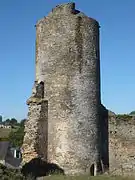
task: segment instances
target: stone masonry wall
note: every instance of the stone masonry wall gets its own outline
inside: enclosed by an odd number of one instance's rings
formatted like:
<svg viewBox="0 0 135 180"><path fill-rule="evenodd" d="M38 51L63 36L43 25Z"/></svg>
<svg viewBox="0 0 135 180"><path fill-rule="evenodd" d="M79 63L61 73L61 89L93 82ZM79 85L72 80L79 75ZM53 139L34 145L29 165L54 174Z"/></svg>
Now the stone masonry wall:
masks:
<svg viewBox="0 0 135 180"><path fill-rule="evenodd" d="M130 116L124 117L118 118L118 116L113 114L112 113L109 117L109 165L110 173L112 174L131 175L135 175L135 118Z"/></svg>
<svg viewBox="0 0 135 180"><path fill-rule="evenodd" d="M108 166L111 174L135 174L135 119L131 117L127 120L118 118L115 114L108 111L105 107L101 105L100 98L100 73L99 40L99 25L97 21L86 16L82 13L75 9L75 3L69 3L67 4L59 5L50 12L48 16L37 22L36 29L36 81L33 90L32 95L28 101L29 110L28 115L28 119L25 126L25 134L23 146L23 161L28 162L34 158L39 157L51 163L57 164L64 170L66 174L74 174L89 173L92 165L102 161L104 167L108 169Z"/></svg>
<svg viewBox="0 0 135 180"><path fill-rule="evenodd" d="M43 89L37 93L37 88L36 91L33 90L34 95L31 97L30 98L27 102L29 110L28 113L28 117L25 126L25 133L23 145L22 147L23 151L23 163L29 162L31 160L37 157L41 157L42 159L47 160L47 145L48 127L48 101L44 100L41 93Z"/></svg>
<svg viewBox="0 0 135 180"><path fill-rule="evenodd" d="M47 160L58 165L63 168L66 174L84 173L89 172L92 164L96 164L100 159L100 144L99 131L100 133L99 116L100 92L100 74L99 51L99 25L97 21L87 16L75 9L75 3L61 4L55 8L45 17L39 21L36 26L37 37L36 38L36 81L43 81L45 86L44 91L44 97L48 102L48 147Z"/></svg>

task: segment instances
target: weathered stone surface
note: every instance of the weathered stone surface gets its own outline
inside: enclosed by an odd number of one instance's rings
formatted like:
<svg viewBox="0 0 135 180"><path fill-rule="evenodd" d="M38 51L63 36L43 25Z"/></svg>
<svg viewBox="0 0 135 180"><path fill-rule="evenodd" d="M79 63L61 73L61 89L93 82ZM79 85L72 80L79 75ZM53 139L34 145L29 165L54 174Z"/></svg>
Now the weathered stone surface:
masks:
<svg viewBox="0 0 135 180"><path fill-rule="evenodd" d="M99 51L99 25L97 21L88 17L75 9L75 3L67 3L69 4L60 5L53 9L51 13L39 21L36 26L36 82L44 82L44 97L48 102L48 109L46 113L48 114L47 124L48 132L47 137L46 135L46 130L42 131L42 135L48 138L47 139L47 144L43 143L45 147L40 149L40 151L35 150L37 142L36 138L40 138L38 132L41 126L40 121L40 116L42 105L42 99L35 97L30 98L27 103L29 104L29 117L25 129L26 133L23 147L29 150L32 154L33 158L41 153L47 153L42 156L47 157L48 162L59 164L58 165L63 168L66 174L76 174L86 173L86 171L90 172L91 165L100 161L100 133L99 116L100 94L100 74ZM24 153L24 159L27 159L25 155L27 153ZM39 144L41 145L42 140Z"/></svg>
<svg viewBox="0 0 135 180"><path fill-rule="evenodd" d="M28 107L29 105L28 120L26 121L25 128L25 133L24 140L22 148L23 152L23 163L29 162L30 160L34 158L39 157L44 158L42 159L47 160L46 153L47 155L47 128L48 128L47 124L48 114L47 115L48 109L48 101L45 100L42 96L42 90L40 94L41 95L37 95L37 88L34 94L33 92L33 96L27 101ZM41 85L39 82L39 86Z"/></svg>
<svg viewBox="0 0 135 180"><path fill-rule="evenodd" d="M126 120L124 119L117 119L116 116L112 115L114 116L109 116L109 167L110 173L116 174L127 175L135 175L135 119L131 117L128 117L130 118Z"/></svg>
<svg viewBox="0 0 135 180"><path fill-rule="evenodd" d="M106 109L100 102L100 81L99 36L99 25L97 21L76 10L74 3L70 3L60 5L53 9L48 16L37 22L36 29L36 80L33 89L32 96L28 99L27 103L29 107L28 118L25 127L25 134L23 146L23 158L24 162L27 162L34 158L39 157L51 163L57 164L59 166L64 170L66 174L79 174L90 173L90 169L92 165L98 163L99 161L103 163L103 169L109 169L110 173L115 174L123 174L127 175L135 172L135 120L132 116L129 121L119 121L114 113Z"/></svg>
<svg viewBox="0 0 135 180"><path fill-rule="evenodd" d="M109 132L108 127L108 117L110 113L109 112L101 103L100 105L100 112L99 110L100 114L100 119L99 123L100 127L100 134L99 132L100 140L100 155L103 165L103 172L104 172L108 171L109 165L109 141L108 130Z"/></svg>
<svg viewBox="0 0 135 180"><path fill-rule="evenodd" d="M62 168L64 169L67 174L83 173L89 169L91 165L99 161L100 156L99 147L99 138L98 134L99 130L99 117L98 108L100 101L100 95L99 50L99 26L98 22L75 10L74 3L61 5L56 7L49 15L38 22L36 28L37 32L36 55L36 81L43 81L45 85L44 93L45 97L48 101L48 151L47 155L48 161L58 164Z"/></svg>

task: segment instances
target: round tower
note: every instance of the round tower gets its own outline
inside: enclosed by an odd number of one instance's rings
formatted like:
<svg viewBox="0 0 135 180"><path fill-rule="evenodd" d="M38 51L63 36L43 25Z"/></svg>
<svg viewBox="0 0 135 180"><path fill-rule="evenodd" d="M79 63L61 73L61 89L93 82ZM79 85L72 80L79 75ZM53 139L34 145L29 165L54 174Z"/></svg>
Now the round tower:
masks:
<svg viewBox="0 0 135 180"><path fill-rule="evenodd" d="M90 170L93 165L99 162L100 156L100 144L99 135L100 131L99 122L99 114L98 109L100 102L100 73L99 40L99 26L98 22L75 9L75 3L69 3L60 5L53 9L51 13L46 17L37 22L36 29L36 81L40 82L44 81L44 99L48 101L48 127L47 151L46 153L48 162L54 163L60 166L66 174L73 174L84 173Z"/></svg>

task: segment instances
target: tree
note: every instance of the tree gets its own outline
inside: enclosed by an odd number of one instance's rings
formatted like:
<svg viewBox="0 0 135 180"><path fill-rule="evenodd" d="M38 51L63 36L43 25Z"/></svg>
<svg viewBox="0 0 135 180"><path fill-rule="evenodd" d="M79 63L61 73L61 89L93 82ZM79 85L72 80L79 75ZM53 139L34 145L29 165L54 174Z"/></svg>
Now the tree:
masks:
<svg viewBox="0 0 135 180"><path fill-rule="evenodd" d="M4 125L10 125L10 119L6 119L4 122Z"/></svg>
<svg viewBox="0 0 135 180"><path fill-rule="evenodd" d="M17 125L17 120L15 118L11 118L10 123L11 126Z"/></svg>
<svg viewBox="0 0 135 180"><path fill-rule="evenodd" d="M11 131L9 135L9 140L11 143L13 147L21 147L23 142L24 134L24 125L23 125L19 127L17 131L13 132L15 131Z"/></svg>
<svg viewBox="0 0 135 180"><path fill-rule="evenodd" d="M22 119L20 122L20 126L24 126L27 119Z"/></svg>

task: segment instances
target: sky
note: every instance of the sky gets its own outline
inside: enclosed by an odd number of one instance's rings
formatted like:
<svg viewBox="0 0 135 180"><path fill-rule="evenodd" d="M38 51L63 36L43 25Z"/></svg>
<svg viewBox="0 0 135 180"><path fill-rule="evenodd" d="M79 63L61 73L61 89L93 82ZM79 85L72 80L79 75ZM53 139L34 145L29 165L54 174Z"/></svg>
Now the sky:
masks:
<svg viewBox="0 0 135 180"><path fill-rule="evenodd" d="M0 113L5 119L14 117L19 120L27 117L28 108L25 101L31 96L32 88L35 78L35 25L38 20L45 16L58 4L72 1L54 0L0 0ZM76 9L80 10L90 17L96 19L100 24L100 52L101 74L101 95L102 103L110 110L116 113L128 113L135 110L135 1L133 0L84 0L75 0L76 5Z"/></svg>

